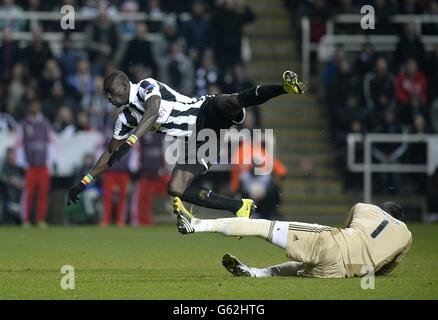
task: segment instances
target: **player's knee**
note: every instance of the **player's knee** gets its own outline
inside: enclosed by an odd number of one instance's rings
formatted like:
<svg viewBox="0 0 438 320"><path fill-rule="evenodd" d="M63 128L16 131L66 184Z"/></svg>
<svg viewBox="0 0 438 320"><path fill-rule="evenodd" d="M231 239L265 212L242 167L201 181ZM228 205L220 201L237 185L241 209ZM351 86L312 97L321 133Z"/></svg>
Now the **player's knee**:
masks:
<svg viewBox="0 0 438 320"><path fill-rule="evenodd" d="M185 186L183 186L172 181L171 180L168 184L168 194L172 196L181 197L182 197L185 191Z"/></svg>

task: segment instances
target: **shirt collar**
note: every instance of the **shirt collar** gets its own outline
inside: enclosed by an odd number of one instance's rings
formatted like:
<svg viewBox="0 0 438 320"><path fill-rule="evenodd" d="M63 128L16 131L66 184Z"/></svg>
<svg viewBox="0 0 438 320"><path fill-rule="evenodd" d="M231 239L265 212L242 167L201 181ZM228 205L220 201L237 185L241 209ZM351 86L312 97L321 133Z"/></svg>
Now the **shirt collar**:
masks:
<svg viewBox="0 0 438 320"><path fill-rule="evenodd" d="M139 84L133 84L131 81L130 83L130 88L129 99L129 103L131 103L135 101L137 94Z"/></svg>

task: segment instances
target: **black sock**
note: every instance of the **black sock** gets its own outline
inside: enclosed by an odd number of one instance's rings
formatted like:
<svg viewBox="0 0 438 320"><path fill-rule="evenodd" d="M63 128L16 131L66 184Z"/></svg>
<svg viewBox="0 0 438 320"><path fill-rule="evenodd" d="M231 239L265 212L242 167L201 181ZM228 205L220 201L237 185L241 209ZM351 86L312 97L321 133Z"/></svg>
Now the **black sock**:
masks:
<svg viewBox="0 0 438 320"><path fill-rule="evenodd" d="M258 105L262 104L271 99L278 96L286 93L282 85L262 85L257 87L242 91L243 92L238 93L238 98L239 102L242 107L246 107Z"/></svg>
<svg viewBox="0 0 438 320"><path fill-rule="evenodd" d="M185 191L181 198L184 201L207 208L225 210L229 211L233 213L237 212L242 206L242 200L238 200L226 197L221 196L214 193L210 190L197 186L191 185Z"/></svg>

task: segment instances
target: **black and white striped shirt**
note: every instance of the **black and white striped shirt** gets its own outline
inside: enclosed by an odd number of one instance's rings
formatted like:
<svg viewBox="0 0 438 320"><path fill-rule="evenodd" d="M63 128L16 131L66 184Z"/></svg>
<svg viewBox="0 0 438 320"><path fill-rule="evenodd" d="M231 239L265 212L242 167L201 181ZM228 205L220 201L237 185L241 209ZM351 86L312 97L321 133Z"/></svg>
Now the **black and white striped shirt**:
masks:
<svg viewBox="0 0 438 320"><path fill-rule="evenodd" d="M141 81L137 84L130 83L130 89L129 104L122 106L116 122L113 137L118 140L126 139L132 130L137 127L145 111L145 102L153 95L161 97L161 102L159 110L159 116L153 128L154 132L155 131L173 136L190 136L194 127L201 106L206 98L205 96L198 98L190 98L177 92L165 84L151 78L148 78Z"/></svg>

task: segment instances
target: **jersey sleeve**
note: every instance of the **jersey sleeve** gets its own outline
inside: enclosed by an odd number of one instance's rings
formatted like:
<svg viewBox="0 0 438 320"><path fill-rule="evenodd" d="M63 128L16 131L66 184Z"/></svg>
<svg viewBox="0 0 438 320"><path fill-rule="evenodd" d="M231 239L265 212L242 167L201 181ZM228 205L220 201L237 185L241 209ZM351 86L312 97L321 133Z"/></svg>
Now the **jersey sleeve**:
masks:
<svg viewBox="0 0 438 320"><path fill-rule="evenodd" d="M138 88L137 97L140 102L144 102L148 100L150 97L155 96L159 96L161 99L161 96L158 82L152 79L148 78L148 79L141 81L139 86Z"/></svg>
<svg viewBox="0 0 438 320"><path fill-rule="evenodd" d="M123 115L123 113L120 113L115 123L113 135L113 138L117 140L123 140L127 138L128 138L129 134L133 129L125 124L124 123L122 119Z"/></svg>

